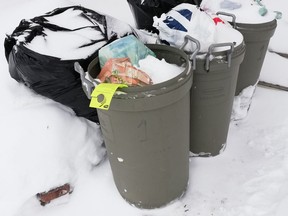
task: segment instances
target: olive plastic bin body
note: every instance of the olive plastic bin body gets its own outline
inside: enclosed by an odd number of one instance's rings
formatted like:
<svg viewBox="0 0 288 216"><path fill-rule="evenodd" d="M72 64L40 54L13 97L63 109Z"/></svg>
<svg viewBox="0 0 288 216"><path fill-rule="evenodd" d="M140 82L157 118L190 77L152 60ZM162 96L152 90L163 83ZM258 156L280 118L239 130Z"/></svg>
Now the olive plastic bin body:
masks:
<svg viewBox="0 0 288 216"><path fill-rule="evenodd" d="M258 81L263 63L267 50L270 39L273 35L275 31L277 25L277 21L273 19L273 21L265 23L257 24L248 24L236 23L236 29L242 33L246 46L246 51L244 59L240 67L239 72L235 95L237 95L245 88L251 85L255 85Z"/></svg>
<svg viewBox="0 0 288 216"><path fill-rule="evenodd" d="M205 59L197 59L196 64L196 69L193 76L193 84L191 90L190 135L190 151L194 154L201 156L214 156L219 154L224 148L226 143L235 92L239 67L244 57L245 49L245 45L242 43L236 47L232 53L230 66L228 68L226 52L219 52L213 53L214 58L210 63L210 68L208 72L205 68L207 63Z"/></svg>
<svg viewBox="0 0 288 216"><path fill-rule="evenodd" d="M153 50L159 59L164 58L167 62L186 66L182 73L176 77L163 83L141 87L130 87L121 89L127 94L114 95L108 111L97 109L101 127L106 145L114 180L118 190L123 198L130 203L140 208L156 208L164 205L181 196L185 191L188 183L189 167L189 123L190 101L190 91L192 83L192 72L189 60L186 55L182 50L167 46L161 45L146 45ZM96 66L95 64L90 67L89 75L95 77ZM159 71L159 73L165 73L165 71Z"/></svg>

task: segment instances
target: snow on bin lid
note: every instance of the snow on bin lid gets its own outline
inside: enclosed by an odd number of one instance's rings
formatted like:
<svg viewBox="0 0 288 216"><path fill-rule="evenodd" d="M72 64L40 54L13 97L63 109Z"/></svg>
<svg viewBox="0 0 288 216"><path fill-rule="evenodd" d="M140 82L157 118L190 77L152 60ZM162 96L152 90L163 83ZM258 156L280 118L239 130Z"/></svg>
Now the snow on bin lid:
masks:
<svg viewBox="0 0 288 216"><path fill-rule="evenodd" d="M194 5L185 3L181 3L183 4L178 5L171 10L167 14L162 14L160 18L155 16L153 26L159 30L159 38L169 43L171 46L180 47L183 45L185 36L188 35L196 39L200 42L200 53L206 53L210 45L214 44L223 43L232 43L236 46L243 42L243 37L241 33L233 28L228 22L221 19L214 14L210 14L206 12L201 10ZM184 47L185 51L191 52L195 50L195 44L190 42ZM223 47L219 48L216 48L215 51L221 51L226 50L229 48Z"/></svg>
<svg viewBox="0 0 288 216"><path fill-rule="evenodd" d="M276 18L277 13L273 12L274 11L269 11L265 6L264 2L260 0L203 0L200 6L204 11L215 12L213 13L220 12L224 12L234 14L236 17L236 23L256 24L269 22Z"/></svg>

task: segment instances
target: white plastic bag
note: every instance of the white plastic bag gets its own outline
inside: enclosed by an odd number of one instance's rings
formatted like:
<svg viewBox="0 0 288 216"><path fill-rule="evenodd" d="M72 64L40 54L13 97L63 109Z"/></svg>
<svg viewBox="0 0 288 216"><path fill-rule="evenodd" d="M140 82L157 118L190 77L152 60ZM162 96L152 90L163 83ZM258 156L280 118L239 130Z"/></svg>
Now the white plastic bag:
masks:
<svg viewBox="0 0 288 216"><path fill-rule="evenodd" d="M154 21L153 26L159 30L159 36L161 40L165 40L172 46L179 47L183 44L185 35L189 35L198 40L201 43L200 52L207 52L209 46L214 42L215 36L215 23L212 17L205 12L202 11L194 5L185 3L183 3L170 10L167 14L162 14L160 18L154 16ZM192 51L195 49L194 45L191 41L185 48L186 51Z"/></svg>

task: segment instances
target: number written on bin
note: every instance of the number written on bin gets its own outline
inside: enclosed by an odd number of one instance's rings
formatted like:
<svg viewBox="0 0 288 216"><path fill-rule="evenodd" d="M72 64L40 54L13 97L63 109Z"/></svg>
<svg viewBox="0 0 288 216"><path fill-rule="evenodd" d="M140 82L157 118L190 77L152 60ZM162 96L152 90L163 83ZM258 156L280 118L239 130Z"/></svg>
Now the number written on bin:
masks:
<svg viewBox="0 0 288 216"><path fill-rule="evenodd" d="M147 141L147 124L146 120L140 120L142 121L138 124L137 129L138 136L140 141L142 142Z"/></svg>

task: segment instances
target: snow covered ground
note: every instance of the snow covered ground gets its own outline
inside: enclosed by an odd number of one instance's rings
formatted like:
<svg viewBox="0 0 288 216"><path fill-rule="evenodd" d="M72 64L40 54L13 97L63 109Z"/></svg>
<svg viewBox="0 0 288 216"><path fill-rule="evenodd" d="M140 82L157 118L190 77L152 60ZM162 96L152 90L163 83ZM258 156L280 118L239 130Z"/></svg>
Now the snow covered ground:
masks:
<svg viewBox="0 0 288 216"><path fill-rule="evenodd" d="M190 175L189 186L184 197L163 208L151 210L140 210L126 203L119 194L114 184L109 162L105 156L105 150L102 146L102 137L98 126L82 118L77 118L70 109L51 100L35 94L30 89L18 83L10 77L2 45L0 52L0 97L2 101L0 108L0 170L1 174L0 183L0 214L4 216L28 216L98 215L105 216L115 215L138 216L242 216L286 216L288 209L288 96L287 92L257 86L247 117L241 120L231 122L226 149L221 155L209 158L202 158L194 157L190 159ZM133 17L125 0L108 0L104 2L99 0L52 0L48 1L34 0L9 0L1 3L0 26L0 41L4 41L5 33L11 33L23 18L31 18L49 11L59 6L65 6L71 4L81 4L86 7L106 13L134 25ZM287 68L288 60L278 54L267 52L260 79L288 86ZM288 53L286 40L275 40L288 33L287 23L288 19L288 3L283 0L265 0L266 6L283 12L283 19L280 20L282 28L276 32L271 42L270 50ZM74 191L71 195L62 198L44 207L40 206L33 197L36 194L67 182L73 183Z"/></svg>

